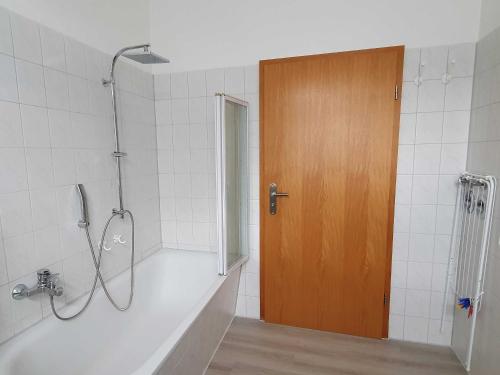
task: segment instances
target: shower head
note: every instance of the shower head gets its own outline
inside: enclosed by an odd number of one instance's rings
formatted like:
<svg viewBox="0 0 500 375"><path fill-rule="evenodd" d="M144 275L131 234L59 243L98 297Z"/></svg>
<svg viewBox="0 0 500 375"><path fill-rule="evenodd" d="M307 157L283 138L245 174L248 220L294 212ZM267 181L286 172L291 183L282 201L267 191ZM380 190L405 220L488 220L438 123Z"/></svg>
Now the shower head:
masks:
<svg viewBox="0 0 500 375"><path fill-rule="evenodd" d="M125 57L136 62L143 64L154 64L169 63L169 60L161 56L151 52L150 44L145 44L141 45L137 45L133 46L125 47L121 49L114 55L111 66L109 79L104 78L102 82L104 86L115 83L115 67L118 60L121 56Z"/></svg>
<svg viewBox="0 0 500 375"><path fill-rule="evenodd" d="M152 52L151 52L149 48L145 48L144 52L136 52L126 53L122 56L142 64L156 64L169 63L170 61L168 59L156 54Z"/></svg>
<svg viewBox="0 0 500 375"><path fill-rule="evenodd" d="M115 66L119 58L122 56L139 63L144 64L154 64L169 63L169 60L161 56L151 52L150 44L144 44L142 45L137 45L133 46L125 47L121 49L114 55L111 66L109 79L104 78L102 81L103 85L114 84Z"/></svg>

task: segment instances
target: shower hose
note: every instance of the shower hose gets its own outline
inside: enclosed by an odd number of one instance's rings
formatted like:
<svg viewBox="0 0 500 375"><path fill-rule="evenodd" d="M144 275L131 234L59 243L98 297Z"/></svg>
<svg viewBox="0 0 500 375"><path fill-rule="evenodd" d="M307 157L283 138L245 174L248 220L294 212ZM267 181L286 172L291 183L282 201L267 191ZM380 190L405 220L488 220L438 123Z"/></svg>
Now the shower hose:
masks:
<svg viewBox="0 0 500 375"><path fill-rule="evenodd" d="M64 317L58 314L55 308L54 301L54 296L50 295L50 302L51 308L57 319L64 320L70 320L75 318L82 314L88 307L94 295L98 280L99 280L107 298L116 309L120 311L127 311L131 305L133 298L134 280L134 276L135 234L135 227L133 215L129 210L123 210L118 212L113 212L111 216L108 219L101 235L101 240L98 249L98 253L97 257L95 251L89 231L89 225L85 226L86 235L93 262L96 271L91 290L85 303L79 311L72 315ZM130 290L128 302L124 307L118 305L109 292L107 288L106 283L101 273L101 263L104 240L110 224L113 219L117 216L123 217L124 215L128 215L131 221L132 232L131 243L130 276Z"/></svg>

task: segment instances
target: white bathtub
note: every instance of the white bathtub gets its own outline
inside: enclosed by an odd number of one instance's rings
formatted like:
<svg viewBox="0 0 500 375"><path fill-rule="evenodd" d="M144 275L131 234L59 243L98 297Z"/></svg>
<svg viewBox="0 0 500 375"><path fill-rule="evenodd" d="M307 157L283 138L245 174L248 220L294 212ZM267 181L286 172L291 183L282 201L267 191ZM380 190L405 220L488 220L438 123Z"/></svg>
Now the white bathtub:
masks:
<svg viewBox="0 0 500 375"><path fill-rule="evenodd" d="M52 316L0 346L0 375L59 374L112 375L175 374L179 373L202 374L234 315L237 294L240 266L226 277L217 276L217 259L216 254L163 249L136 266L135 298L131 308L126 312L117 312L109 303L100 289L87 311L74 321L62 322ZM124 297L128 286L128 273L124 273L110 282L110 291ZM60 310L61 314L68 315L82 304L78 300L74 305Z"/></svg>

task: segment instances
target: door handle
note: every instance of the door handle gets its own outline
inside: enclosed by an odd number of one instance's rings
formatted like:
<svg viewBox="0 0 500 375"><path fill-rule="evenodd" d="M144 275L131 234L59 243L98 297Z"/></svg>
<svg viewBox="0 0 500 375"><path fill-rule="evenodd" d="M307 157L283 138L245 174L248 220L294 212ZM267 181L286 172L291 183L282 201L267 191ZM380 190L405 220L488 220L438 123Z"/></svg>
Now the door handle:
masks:
<svg viewBox="0 0 500 375"><path fill-rule="evenodd" d="M272 215L276 215L277 211L277 198L280 197L288 197L289 195L288 193L284 192L278 192L278 188L276 183L271 183L269 186L269 194L270 204L269 208L271 216Z"/></svg>

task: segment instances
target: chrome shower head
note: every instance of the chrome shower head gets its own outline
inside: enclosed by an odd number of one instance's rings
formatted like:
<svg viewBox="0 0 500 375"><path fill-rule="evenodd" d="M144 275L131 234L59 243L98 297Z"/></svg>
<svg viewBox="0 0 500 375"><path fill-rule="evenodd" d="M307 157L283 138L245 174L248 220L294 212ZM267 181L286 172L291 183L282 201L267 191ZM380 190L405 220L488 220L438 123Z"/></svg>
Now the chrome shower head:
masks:
<svg viewBox="0 0 500 375"><path fill-rule="evenodd" d="M124 53L122 56L142 64L153 64L170 63L170 60L154 53L150 49L149 45L144 47L142 52L134 52Z"/></svg>
<svg viewBox="0 0 500 375"><path fill-rule="evenodd" d="M125 47L121 49L114 55L111 66L109 79L105 78L102 81L103 85L107 86L115 83L115 67L118 60L121 56L125 57L136 62L143 64L154 64L169 63L170 61L163 57L152 52L151 53L150 44L145 44L141 45L137 45L133 46Z"/></svg>

